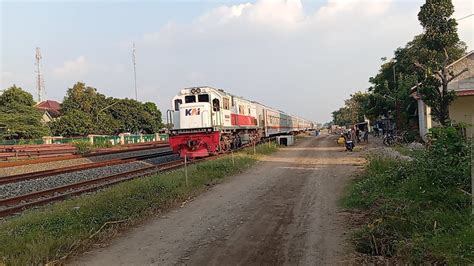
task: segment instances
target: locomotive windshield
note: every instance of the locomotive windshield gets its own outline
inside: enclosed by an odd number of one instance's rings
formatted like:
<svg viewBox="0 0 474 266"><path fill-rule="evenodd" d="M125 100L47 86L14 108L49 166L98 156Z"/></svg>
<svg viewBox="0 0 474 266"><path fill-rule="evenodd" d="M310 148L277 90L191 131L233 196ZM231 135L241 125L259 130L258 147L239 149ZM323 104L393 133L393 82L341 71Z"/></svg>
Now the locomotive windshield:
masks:
<svg viewBox="0 0 474 266"><path fill-rule="evenodd" d="M209 102L209 95L207 94L202 94L198 95L198 102Z"/></svg>
<svg viewBox="0 0 474 266"><path fill-rule="evenodd" d="M192 103L196 102L196 98L195 95L187 95L189 96L185 96L185 103Z"/></svg>

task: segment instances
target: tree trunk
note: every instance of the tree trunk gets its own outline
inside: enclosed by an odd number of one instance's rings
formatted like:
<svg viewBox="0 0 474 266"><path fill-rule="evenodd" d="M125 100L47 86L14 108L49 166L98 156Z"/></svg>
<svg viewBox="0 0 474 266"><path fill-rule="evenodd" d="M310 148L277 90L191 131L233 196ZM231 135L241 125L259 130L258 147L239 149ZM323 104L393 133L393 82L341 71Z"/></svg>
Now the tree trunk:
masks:
<svg viewBox="0 0 474 266"><path fill-rule="evenodd" d="M448 86L447 78L446 75L443 79L442 84L442 95L440 113L440 122L442 126L447 126L449 123L449 117L450 119L449 110L449 105ZM443 74L445 74L445 71L443 71Z"/></svg>

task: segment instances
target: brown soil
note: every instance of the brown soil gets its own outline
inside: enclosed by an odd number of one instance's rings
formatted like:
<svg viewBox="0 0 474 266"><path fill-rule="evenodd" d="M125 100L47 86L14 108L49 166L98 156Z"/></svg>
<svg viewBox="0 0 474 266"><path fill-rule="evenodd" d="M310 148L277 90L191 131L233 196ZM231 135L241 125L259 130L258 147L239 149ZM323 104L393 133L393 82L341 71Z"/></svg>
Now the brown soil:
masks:
<svg viewBox="0 0 474 266"><path fill-rule="evenodd" d="M296 146L289 147L265 158L250 170L230 178L225 182L214 187L179 209L172 211L133 229L111 242L110 246L94 250L84 255L71 264L104 265L147 265L151 264L160 265L180 264L195 265L324 265L345 264L350 263L352 251L348 241L347 222L349 215L339 207L338 202L344 190L344 186L364 162L359 153L343 152L344 148L336 145L336 136L323 135L318 137L310 137L299 140Z"/></svg>

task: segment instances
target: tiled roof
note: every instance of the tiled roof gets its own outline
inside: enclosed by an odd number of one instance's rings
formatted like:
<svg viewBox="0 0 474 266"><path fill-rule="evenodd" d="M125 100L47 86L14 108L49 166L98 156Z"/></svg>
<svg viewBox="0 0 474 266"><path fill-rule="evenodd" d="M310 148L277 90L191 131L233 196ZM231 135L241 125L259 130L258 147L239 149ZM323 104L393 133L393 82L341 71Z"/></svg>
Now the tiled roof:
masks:
<svg viewBox="0 0 474 266"><path fill-rule="evenodd" d="M56 117L60 115L60 103L56 101L50 100L46 100L35 105L36 108L42 110L47 111L49 112L51 116Z"/></svg>
<svg viewBox="0 0 474 266"><path fill-rule="evenodd" d="M456 91L456 95L459 96L473 96L474 94L474 90L459 90L461 91Z"/></svg>

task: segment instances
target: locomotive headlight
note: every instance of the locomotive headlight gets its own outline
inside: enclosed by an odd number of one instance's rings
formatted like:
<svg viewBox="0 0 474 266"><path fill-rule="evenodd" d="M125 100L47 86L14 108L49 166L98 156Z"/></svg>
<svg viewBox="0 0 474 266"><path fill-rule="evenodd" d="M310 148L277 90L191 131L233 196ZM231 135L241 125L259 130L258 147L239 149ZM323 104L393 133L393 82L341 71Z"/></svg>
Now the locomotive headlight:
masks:
<svg viewBox="0 0 474 266"><path fill-rule="evenodd" d="M200 93L201 91L201 89L200 88L196 88L195 91L196 93Z"/></svg>
<svg viewBox="0 0 474 266"><path fill-rule="evenodd" d="M192 94L196 94L196 88L192 88L191 91Z"/></svg>

